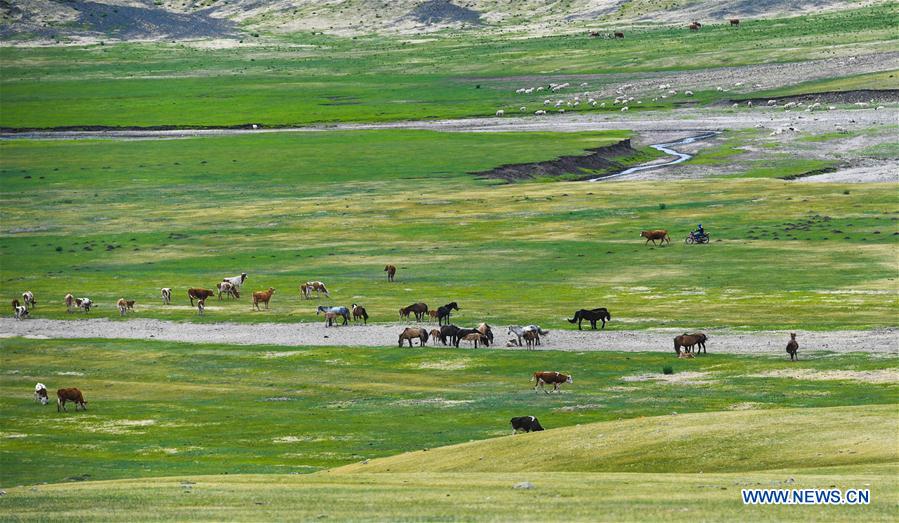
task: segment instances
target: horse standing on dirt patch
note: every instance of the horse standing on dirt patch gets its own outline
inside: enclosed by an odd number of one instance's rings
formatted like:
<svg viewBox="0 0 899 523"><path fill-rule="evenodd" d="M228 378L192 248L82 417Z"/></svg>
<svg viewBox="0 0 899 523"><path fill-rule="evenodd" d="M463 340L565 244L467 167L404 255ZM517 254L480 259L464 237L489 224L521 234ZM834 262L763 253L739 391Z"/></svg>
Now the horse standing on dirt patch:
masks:
<svg viewBox="0 0 899 523"><path fill-rule="evenodd" d="M790 333L791 339L788 343L786 347L786 351L790 356L791 361L795 361L798 360L798 351L799 345L796 339L796 333Z"/></svg>
<svg viewBox="0 0 899 523"><path fill-rule="evenodd" d="M451 313L454 310L458 311L460 308L456 302L452 302L442 306L438 307L437 311L436 316L438 320L438 325L443 325L444 321L448 326Z"/></svg>
<svg viewBox="0 0 899 523"><path fill-rule="evenodd" d="M425 346L428 340L429 335L427 330L423 328L405 328L403 332L399 335L399 339L398 341L399 347L403 347L404 341L408 341L409 347L413 348L412 339L420 339L420 347Z"/></svg>
<svg viewBox="0 0 899 523"><path fill-rule="evenodd" d="M387 272L387 278L388 282L393 282L395 278L395 275L397 270L395 266L393 265L386 265L384 269L385 272Z"/></svg>
<svg viewBox="0 0 899 523"><path fill-rule="evenodd" d="M701 350L707 353L705 349L705 343L709 338L703 333L693 333L691 334L685 333L674 338L674 347L677 354L681 355L681 347L683 347L686 352L692 352L693 347L697 347L696 352L698 355Z"/></svg>
<svg viewBox="0 0 899 523"><path fill-rule="evenodd" d="M324 306L318 306L317 309L316 315L330 313L328 312L334 313L343 318L343 322L342 325L347 325L349 321L350 311L347 307L341 306L332 307Z"/></svg>
<svg viewBox="0 0 899 523"><path fill-rule="evenodd" d="M578 330L582 330L582 321L586 320L590 322L592 331L597 329L596 325L597 321L602 321L602 329L604 329L607 321L610 321L611 317L609 311L605 308L588 309L581 309L575 312L574 318L566 320L571 324L578 323Z"/></svg>
<svg viewBox="0 0 899 523"><path fill-rule="evenodd" d="M352 310L353 321L356 322L361 318L367 326L367 320L369 317L365 308L356 304L352 304L351 308Z"/></svg>

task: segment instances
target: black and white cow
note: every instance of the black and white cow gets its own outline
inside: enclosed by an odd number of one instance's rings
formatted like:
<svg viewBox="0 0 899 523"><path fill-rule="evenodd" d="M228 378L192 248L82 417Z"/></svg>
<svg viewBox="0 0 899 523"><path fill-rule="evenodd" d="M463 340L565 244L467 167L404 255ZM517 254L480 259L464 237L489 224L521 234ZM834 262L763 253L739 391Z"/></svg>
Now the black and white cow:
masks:
<svg viewBox="0 0 899 523"><path fill-rule="evenodd" d="M544 429L540 424L538 420L535 416L525 416L523 417L515 417L510 420L513 430L513 434L522 431L526 432L537 431L543 431Z"/></svg>
<svg viewBox="0 0 899 523"><path fill-rule="evenodd" d="M36 383L35 390L34 394L35 400L39 402L43 405L47 405L49 402L48 391L43 383Z"/></svg>
<svg viewBox="0 0 899 523"><path fill-rule="evenodd" d="M15 315L15 319L22 320L26 318L30 314L26 306L20 304L19 301L14 299L12 302L12 306Z"/></svg>
<svg viewBox="0 0 899 523"><path fill-rule="evenodd" d="M171 304L172 294L172 289L170 288L162 288L161 290L161 294L164 305L166 305Z"/></svg>
<svg viewBox="0 0 899 523"><path fill-rule="evenodd" d="M26 308L33 309L36 305L36 301L34 295L31 291L25 291L22 295L23 300L23 304Z"/></svg>

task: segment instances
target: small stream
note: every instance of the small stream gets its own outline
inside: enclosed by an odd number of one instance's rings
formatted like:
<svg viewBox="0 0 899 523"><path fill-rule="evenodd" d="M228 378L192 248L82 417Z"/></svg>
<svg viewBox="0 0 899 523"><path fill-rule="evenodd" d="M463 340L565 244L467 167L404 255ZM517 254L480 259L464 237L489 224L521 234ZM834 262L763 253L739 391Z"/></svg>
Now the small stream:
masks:
<svg viewBox="0 0 899 523"><path fill-rule="evenodd" d="M650 163L626 169L620 172L586 180L591 182L604 181L628 175L636 172L664 167L681 163L691 159L694 155L676 151L673 147L687 144L717 136L721 132L713 131L671 142L651 145L650 147L677 158L664 163Z"/></svg>

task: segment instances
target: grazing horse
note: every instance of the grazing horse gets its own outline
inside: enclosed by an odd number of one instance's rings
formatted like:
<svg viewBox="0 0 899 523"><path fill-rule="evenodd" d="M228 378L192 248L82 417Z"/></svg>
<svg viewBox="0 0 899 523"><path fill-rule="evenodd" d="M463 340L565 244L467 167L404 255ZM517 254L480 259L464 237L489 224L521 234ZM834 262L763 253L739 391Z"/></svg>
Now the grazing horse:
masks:
<svg viewBox="0 0 899 523"><path fill-rule="evenodd" d="M404 341L408 341L409 347L413 348L412 339L420 339L420 346L426 345L429 335L427 330L423 328L407 328L399 335L398 346L403 347Z"/></svg>
<svg viewBox="0 0 899 523"><path fill-rule="evenodd" d="M740 19L736 18L733 18L729 20L730 27L731 26L739 26L740 24Z"/></svg>
<svg viewBox="0 0 899 523"><path fill-rule="evenodd" d="M359 318L363 318L364 324L367 324L367 320L369 317L365 308L356 304L352 304L351 308L352 310L353 321L357 322Z"/></svg>
<svg viewBox="0 0 899 523"><path fill-rule="evenodd" d="M664 244L666 241L670 246L670 238L668 234L667 230L651 230L649 231L642 231L640 236L646 238L645 246L651 240L655 246L656 244L656 240L660 240L660 244Z"/></svg>
<svg viewBox="0 0 899 523"><path fill-rule="evenodd" d="M300 291L306 300L307 299L311 298L312 292L315 292L318 298L323 293L326 297L330 297L329 292L323 282L319 281L309 281L305 283L300 285Z"/></svg>
<svg viewBox="0 0 899 523"><path fill-rule="evenodd" d="M400 309L400 318L407 317L411 314L414 314L417 321L421 321L424 314L428 313L428 305L424 303L420 302Z"/></svg>
<svg viewBox="0 0 899 523"><path fill-rule="evenodd" d="M791 361L798 360L798 351L799 345L796 339L796 334L791 332L791 339L788 343L786 347L786 351L790 356Z"/></svg>
<svg viewBox="0 0 899 523"><path fill-rule="evenodd" d="M680 355L681 351L681 347L683 347L685 352L691 352L694 346L698 346L696 353L698 354L700 350L705 351L705 343L709 337L703 333L695 333L691 334L685 333L674 338L674 347L677 354Z"/></svg>
<svg viewBox="0 0 899 523"><path fill-rule="evenodd" d="M347 325L349 321L350 312L348 308L343 306L332 307L324 306L319 306L317 309L316 315L323 313L333 312L344 319L342 325Z"/></svg>
<svg viewBox="0 0 899 523"><path fill-rule="evenodd" d="M82 392L77 388L64 388L57 390L57 411L59 412L61 407L62 410L67 412L65 405L67 401L72 401L76 406L76 412L79 406L86 411L86 402L83 397Z"/></svg>
<svg viewBox="0 0 899 523"><path fill-rule="evenodd" d="M592 330L596 330L596 322L602 320L602 329L606 327L606 322L612 320L609 311L605 308L597 308L595 309L580 309L574 314L574 318L566 320L571 324L578 323L578 330L582 330L582 321L587 320L590 322Z"/></svg>
<svg viewBox="0 0 899 523"><path fill-rule="evenodd" d="M395 266L393 265L386 265L384 269L385 272L387 272L387 278L388 282L393 282L395 278L395 275L397 270Z"/></svg>
<svg viewBox="0 0 899 523"><path fill-rule="evenodd" d="M461 309L456 302L452 302L438 308L436 316L437 316L439 326L444 324L444 322L449 325L449 319L452 311L455 310L457 311Z"/></svg>
<svg viewBox="0 0 899 523"><path fill-rule="evenodd" d="M549 334L549 331L544 330L537 325L532 324L524 327L513 325L509 325L507 334L516 336L517 338L518 346L523 346L522 341L526 332L533 332L537 335L535 341L536 345L540 345L540 336L545 336Z"/></svg>

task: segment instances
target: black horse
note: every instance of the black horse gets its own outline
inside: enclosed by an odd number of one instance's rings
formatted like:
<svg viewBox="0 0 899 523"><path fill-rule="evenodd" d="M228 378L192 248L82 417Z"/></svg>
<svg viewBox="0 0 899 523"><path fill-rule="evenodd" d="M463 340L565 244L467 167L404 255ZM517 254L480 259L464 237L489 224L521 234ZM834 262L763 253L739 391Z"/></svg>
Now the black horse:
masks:
<svg viewBox="0 0 899 523"><path fill-rule="evenodd" d="M592 330L596 330L596 322L602 320L602 329L604 329L607 321L610 321L611 317L609 311L605 308L597 308L595 309L583 309L576 311L573 319L568 319L567 321L572 324L577 323L579 330L582 330L581 322L584 320L590 321Z"/></svg>
<svg viewBox="0 0 899 523"><path fill-rule="evenodd" d="M448 326L449 324L449 319L452 311L455 310L457 311L461 309L456 302L452 302L438 308L437 311L438 324L443 326L444 320Z"/></svg>
<svg viewBox="0 0 899 523"><path fill-rule="evenodd" d="M475 333L481 333L477 329L459 328L456 332L453 338L453 344L457 349L462 338L470 334ZM489 347L489 341L484 338L484 345Z"/></svg>
<svg viewBox="0 0 899 523"><path fill-rule="evenodd" d="M445 325L440 328L440 340L443 345L447 345L447 339L449 339L449 343L457 347L457 335L460 329L457 325Z"/></svg>

